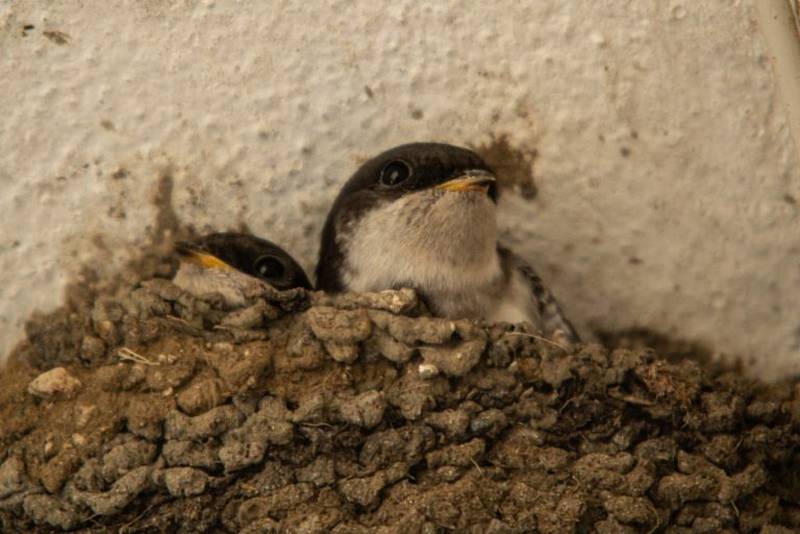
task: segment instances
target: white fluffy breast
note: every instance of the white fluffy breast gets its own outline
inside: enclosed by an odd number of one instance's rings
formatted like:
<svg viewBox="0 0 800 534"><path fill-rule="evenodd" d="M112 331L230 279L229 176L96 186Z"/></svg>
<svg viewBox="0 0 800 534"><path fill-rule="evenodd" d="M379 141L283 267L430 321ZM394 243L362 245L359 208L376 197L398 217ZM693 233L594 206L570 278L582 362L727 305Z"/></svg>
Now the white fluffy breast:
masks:
<svg viewBox="0 0 800 534"><path fill-rule="evenodd" d="M353 291L373 291L410 286L424 294L435 314L456 318L484 318L490 320L531 320L522 311L522 302L504 303L512 282L504 274L496 248L495 205L485 194L426 190L406 195L376 207L365 214L349 228L342 228L337 234L347 236L340 240L345 256L342 277L346 288Z"/></svg>

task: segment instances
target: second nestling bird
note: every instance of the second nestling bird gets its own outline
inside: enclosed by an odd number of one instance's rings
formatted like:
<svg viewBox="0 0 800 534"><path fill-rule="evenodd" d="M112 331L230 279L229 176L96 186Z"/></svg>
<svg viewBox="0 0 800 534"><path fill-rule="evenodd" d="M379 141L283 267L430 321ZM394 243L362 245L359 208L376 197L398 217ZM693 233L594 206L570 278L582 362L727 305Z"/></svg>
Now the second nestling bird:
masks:
<svg viewBox="0 0 800 534"><path fill-rule="evenodd" d="M497 242L496 208L497 190L495 174L475 152L455 146L435 143L416 143L396 147L366 162L345 184L336 199L324 226L317 270L317 288L329 292L352 291L361 292L410 287L420 293L435 314L446 317L483 319L493 322L531 322L549 337L576 341L580 339L553 296L530 266Z"/></svg>
<svg viewBox="0 0 800 534"><path fill-rule="evenodd" d="M220 294L228 306L242 306L245 302L246 289L265 283L280 291L296 288L311 289L311 285L303 269L287 252L272 242L246 234L226 232L210 234L191 242L180 242L175 247L180 259L180 267L173 280L176 285L195 295Z"/></svg>

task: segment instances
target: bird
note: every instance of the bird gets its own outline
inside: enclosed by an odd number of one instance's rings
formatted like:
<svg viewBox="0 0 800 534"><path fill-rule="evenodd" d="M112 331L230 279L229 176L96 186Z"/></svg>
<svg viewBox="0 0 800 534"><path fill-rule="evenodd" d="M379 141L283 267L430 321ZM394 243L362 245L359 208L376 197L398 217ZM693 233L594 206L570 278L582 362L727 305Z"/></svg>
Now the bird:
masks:
<svg viewBox="0 0 800 534"><path fill-rule="evenodd" d="M509 249L499 244L496 217L498 188L495 173L479 155L466 148L440 143L410 143L392 148L364 162L342 187L329 212L323 227L316 271L316 289L329 293L377 291L407 287L415 290L436 316L458 319L478 319L490 322L531 323L549 338L574 343L581 339L555 298L532 267Z"/></svg>
<svg viewBox="0 0 800 534"><path fill-rule="evenodd" d="M292 256L273 242L247 234L231 232L220 232L206 235L196 240L175 243L175 251L181 263L172 281L176 285L195 295L218 293L229 306L242 306L246 301L247 288L258 288L263 282L280 291L300 288L311 290L312 286L304 270Z"/></svg>

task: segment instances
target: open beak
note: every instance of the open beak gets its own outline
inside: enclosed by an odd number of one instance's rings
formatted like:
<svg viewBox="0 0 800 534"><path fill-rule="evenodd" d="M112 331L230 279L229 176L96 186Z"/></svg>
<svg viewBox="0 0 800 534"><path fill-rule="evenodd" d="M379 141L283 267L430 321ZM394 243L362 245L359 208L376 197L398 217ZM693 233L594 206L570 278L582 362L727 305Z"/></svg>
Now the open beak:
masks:
<svg viewBox="0 0 800 534"><path fill-rule="evenodd" d="M478 170L468 171L462 175L436 186L437 189L454 192L463 192L476 191L488 193L490 188L495 184L496 180L495 176L490 172Z"/></svg>
<svg viewBox="0 0 800 534"><path fill-rule="evenodd" d="M227 270L234 269L230 265L212 254L198 249L189 243L181 242L176 244L175 249L181 261L195 264L204 268L210 268Z"/></svg>

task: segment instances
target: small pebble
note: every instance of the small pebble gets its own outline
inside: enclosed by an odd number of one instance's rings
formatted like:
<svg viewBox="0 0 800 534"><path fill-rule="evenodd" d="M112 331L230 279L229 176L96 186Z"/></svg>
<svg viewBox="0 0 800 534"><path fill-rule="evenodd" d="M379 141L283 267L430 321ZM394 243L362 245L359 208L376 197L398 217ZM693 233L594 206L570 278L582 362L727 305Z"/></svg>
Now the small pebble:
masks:
<svg viewBox="0 0 800 534"><path fill-rule="evenodd" d="M423 363L419 365L418 370L419 376L423 379L428 379L433 377L439 374L439 370L437 366L430 364Z"/></svg>
<svg viewBox="0 0 800 534"><path fill-rule="evenodd" d="M71 398L82 386L81 382L63 367L57 367L37 376L28 386L28 392L35 396L45 398Z"/></svg>

